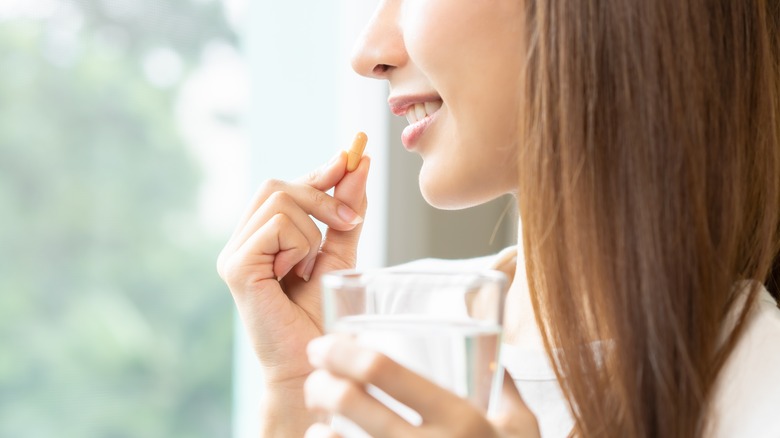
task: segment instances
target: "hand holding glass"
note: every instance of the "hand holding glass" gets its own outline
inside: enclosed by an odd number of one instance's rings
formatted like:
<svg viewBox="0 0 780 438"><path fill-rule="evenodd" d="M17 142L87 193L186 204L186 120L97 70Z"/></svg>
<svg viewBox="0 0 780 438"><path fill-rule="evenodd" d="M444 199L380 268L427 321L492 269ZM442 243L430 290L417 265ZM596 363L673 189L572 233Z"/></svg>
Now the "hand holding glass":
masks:
<svg viewBox="0 0 780 438"><path fill-rule="evenodd" d="M385 270L376 272L336 271L322 277L325 331L329 333L347 334L354 337L360 344L386 355L395 361L471 402L486 413L495 405L499 398L503 376L498 360L503 306L507 283L505 275L497 271L464 272L408 272ZM419 424L421 420L418 414L371 385L366 391L413 424ZM343 419L334 419L334 426L344 437L358 437L367 436L355 426Z"/></svg>

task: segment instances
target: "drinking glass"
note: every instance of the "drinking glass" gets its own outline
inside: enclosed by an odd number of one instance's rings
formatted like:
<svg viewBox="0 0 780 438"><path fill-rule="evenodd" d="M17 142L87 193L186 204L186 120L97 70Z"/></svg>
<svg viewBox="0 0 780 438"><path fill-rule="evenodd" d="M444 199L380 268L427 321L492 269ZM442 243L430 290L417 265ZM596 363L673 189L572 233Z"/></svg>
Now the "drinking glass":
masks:
<svg viewBox="0 0 780 438"><path fill-rule="evenodd" d="M363 271L333 271L322 278L325 332L346 334L355 338L359 344L384 354L395 361L469 401L484 412L489 413L497 405L504 373L498 362L504 300L508 281L503 273L491 270L471 272L430 272L385 270ZM418 425L422 422L418 414L375 387L368 385L369 393L411 423ZM369 436L345 418L335 417L333 427L344 437L359 438Z"/></svg>

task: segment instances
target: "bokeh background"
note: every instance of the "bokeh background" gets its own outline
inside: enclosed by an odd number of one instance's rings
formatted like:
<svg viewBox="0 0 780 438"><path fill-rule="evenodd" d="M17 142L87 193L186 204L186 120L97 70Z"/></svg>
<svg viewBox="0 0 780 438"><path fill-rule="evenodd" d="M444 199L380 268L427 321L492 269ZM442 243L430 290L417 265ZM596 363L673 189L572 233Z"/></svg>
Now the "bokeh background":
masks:
<svg viewBox="0 0 780 438"><path fill-rule="evenodd" d="M223 241L224 222L233 219L208 193L225 188L214 186L221 166L241 152L239 101L212 97L225 74L240 77L236 30L229 21L229 7L221 1L167 0L1 0L0 5L0 438L72 437L230 437L231 412L232 300L214 271L215 259ZM211 163L198 139L220 141L221 163Z"/></svg>
<svg viewBox="0 0 780 438"><path fill-rule="evenodd" d="M356 131L368 132L372 167L368 185L369 206L358 252L358 268L376 268L424 257L459 258L494 253L516 241L514 205L508 197L462 212L435 211L422 200L417 183L420 159L401 148L400 135L407 121L388 112L386 83L356 76L348 63L354 43L379 0L0 0L0 438L246 438L258 436L262 375L226 288L215 272L216 257L253 192L267 178L291 179L307 173L349 145Z"/></svg>

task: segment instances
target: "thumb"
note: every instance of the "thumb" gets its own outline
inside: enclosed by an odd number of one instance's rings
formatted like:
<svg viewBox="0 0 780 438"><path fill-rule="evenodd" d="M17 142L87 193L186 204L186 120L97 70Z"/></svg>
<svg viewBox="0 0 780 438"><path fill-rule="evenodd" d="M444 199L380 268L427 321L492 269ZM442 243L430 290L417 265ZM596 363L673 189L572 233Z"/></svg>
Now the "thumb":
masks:
<svg viewBox="0 0 780 438"><path fill-rule="evenodd" d="M327 229L321 248L322 255L327 256L329 262L324 264L326 269L347 269L355 267L357 247L363 223L348 231L340 231L331 228ZM366 186L371 159L365 155L361 160L356 170L347 174L335 185L333 197L344 203L362 217L365 217L367 207Z"/></svg>

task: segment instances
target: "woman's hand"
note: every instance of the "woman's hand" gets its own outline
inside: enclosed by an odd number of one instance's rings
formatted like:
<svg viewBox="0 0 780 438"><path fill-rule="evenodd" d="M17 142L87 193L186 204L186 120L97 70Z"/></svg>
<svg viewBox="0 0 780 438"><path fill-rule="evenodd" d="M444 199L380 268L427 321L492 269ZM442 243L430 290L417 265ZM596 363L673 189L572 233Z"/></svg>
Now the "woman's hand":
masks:
<svg viewBox="0 0 780 438"><path fill-rule="evenodd" d="M505 373L501 411L495 418L488 420L483 413L469 402L401 366L383 355L360 347L354 341L342 336L330 335L313 340L309 345L308 352L310 363L317 368L306 381L304 389L307 407L315 413L331 415L337 414L348 418L375 438L408 437L446 437L450 438L467 437L519 437L538 438L540 435L536 419L521 398L510 376ZM370 384L378 388L420 414L423 423L419 426L413 426L367 393L366 386ZM330 438L339 436L327 425L315 422L306 432L306 438Z"/></svg>
<svg viewBox="0 0 780 438"><path fill-rule="evenodd" d="M366 210L366 182L370 161L366 156L354 172L346 173L346 154L342 152L325 166L294 182L266 181L258 191L245 214L218 258L218 271L229 287L263 370L267 389L277 387L300 390L304 379L312 369L306 359L305 348L310 340L322 334L319 276L331 270L354 268L356 259L356 250L363 216ZM328 228L324 239L312 217L326 224ZM325 192L334 187L333 197Z"/></svg>

